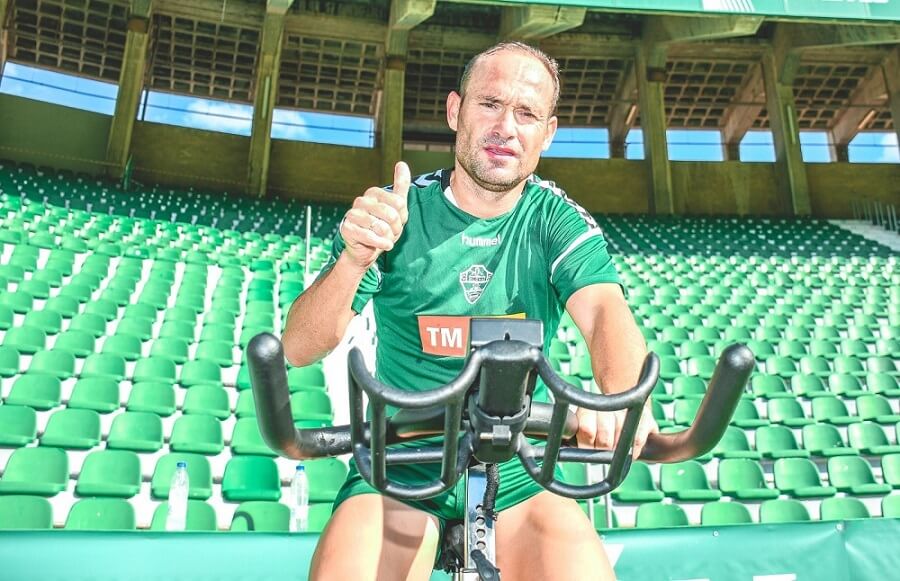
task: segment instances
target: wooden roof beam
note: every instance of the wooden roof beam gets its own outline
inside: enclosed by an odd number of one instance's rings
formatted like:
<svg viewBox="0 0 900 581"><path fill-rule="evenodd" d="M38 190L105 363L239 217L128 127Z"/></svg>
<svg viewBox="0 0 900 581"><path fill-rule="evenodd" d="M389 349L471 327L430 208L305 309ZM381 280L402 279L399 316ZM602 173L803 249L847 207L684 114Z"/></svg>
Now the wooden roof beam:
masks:
<svg viewBox="0 0 900 581"><path fill-rule="evenodd" d="M723 140L725 144L739 144L765 106L765 89L761 66L758 62L751 67L751 68L743 83L734 98L735 105L730 105L723 116Z"/></svg>
<svg viewBox="0 0 900 581"><path fill-rule="evenodd" d="M637 116L638 99L637 92L637 83L634 62L628 68L615 93L615 102L610 106L607 122L609 130L609 139L612 157L625 157L625 139Z"/></svg>
<svg viewBox="0 0 900 581"><path fill-rule="evenodd" d="M755 35L763 21L763 16L741 16L693 17L671 16L646 16L644 23L643 38L645 42L653 44L668 44L676 42L684 42L713 40Z"/></svg>
<svg viewBox="0 0 900 581"><path fill-rule="evenodd" d="M504 39L531 40L546 38L582 25L587 11L586 8L545 5L509 6L502 11L499 37Z"/></svg>
<svg viewBox="0 0 900 581"><path fill-rule="evenodd" d="M831 130L836 147L844 147L848 145L866 123L867 119L875 112L873 108L857 106L879 103L887 101L887 91L882 66L871 67L869 72L863 79L850 97L850 107L845 108L835 120Z"/></svg>

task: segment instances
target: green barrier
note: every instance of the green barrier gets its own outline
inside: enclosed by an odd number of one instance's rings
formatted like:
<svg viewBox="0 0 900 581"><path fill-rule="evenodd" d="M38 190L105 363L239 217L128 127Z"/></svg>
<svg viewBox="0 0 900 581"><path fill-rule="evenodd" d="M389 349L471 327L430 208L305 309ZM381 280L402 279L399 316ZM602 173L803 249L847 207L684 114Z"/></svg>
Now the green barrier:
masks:
<svg viewBox="0 0 900 581"><path fill-rule="evenodd" d="M630 12L677 12L723 14L742 14L802 18L881 20L896 21L900 20L900 0L872 0L868 1L856 0L526 0L494 0L498 4L508 5L515 4L550 4L556 6L574 6Z"/></svg>
<svg viewBox="0 0 900 581"><path fill-rule="evenodd" d="M900 519L868 519L847 521L644 530L613 530L602 535L620 581L643 580L742 581L880 581L895 577L900 568ZM4 581L100 581L124 579L139 581L221 581L306 580L308 564L319 535L311 534L255 533L198 533L47 531L0 531L0 578ZM431 581L448 579L443 573L435 573Z"/></svg>

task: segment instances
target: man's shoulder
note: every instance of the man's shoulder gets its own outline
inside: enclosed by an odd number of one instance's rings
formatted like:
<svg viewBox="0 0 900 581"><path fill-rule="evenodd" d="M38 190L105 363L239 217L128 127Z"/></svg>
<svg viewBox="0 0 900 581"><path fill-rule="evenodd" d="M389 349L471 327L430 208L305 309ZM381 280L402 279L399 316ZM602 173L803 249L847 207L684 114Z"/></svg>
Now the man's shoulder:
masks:
<svg viewBox="0 0 900 581"><path fill-rule="evenodd" d="M571 197L558 185L554 181L542 178L533 173L528 179L528 186L530 190L530 195L546 210L563 219L570 217L578 216L590 227L597 227L596 222L589 212Z"/></svg>

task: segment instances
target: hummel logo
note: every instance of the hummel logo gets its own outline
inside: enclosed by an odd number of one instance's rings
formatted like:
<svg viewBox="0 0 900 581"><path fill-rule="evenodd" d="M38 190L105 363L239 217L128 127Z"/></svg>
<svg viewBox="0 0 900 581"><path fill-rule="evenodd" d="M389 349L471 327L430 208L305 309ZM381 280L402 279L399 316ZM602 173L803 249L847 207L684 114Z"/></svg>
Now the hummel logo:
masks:
<svg viewBox="0 0 900 581"><path fill-rule="evenodd" d="M499 246L502 241L502 237L499 233L495 238L472 237L468 236L463 232L461 235L461 240L464 245L472 247L486 247Z"/></svg>

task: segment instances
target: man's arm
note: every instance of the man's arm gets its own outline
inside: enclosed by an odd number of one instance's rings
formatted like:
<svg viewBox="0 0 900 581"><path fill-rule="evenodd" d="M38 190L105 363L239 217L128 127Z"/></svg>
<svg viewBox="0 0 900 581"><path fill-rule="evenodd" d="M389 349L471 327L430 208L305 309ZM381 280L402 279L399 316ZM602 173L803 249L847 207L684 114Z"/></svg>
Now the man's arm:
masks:
<svg viewBox="0 0 900 581"><path fill-rule="evenodd" d="M363 277L382 253L393 249L408 218L407 197L411 179L408 165L399 161L395 166L393 187L391 191L380 188L370 188L356 199L341 223L340 232L345 245L332 268L301 294L291 306L282 338L286 358L292 366L305 366L322 358L337 346L353 316L352 303Z"/></svg>
<svg viewBox="0 0 900 581"><path fill-rule="evenodd" d="M644 339L625 300L620 285L613 283L600 283L585 287L572 294L566 305L567 310L584 337L591 357L593 374L602 391L608 394L626 391L637 383L647 350ZM624 419L624 413L605 413L582 409L577 411L579 419L578 441L580 446L611 449L618 440ZM645 409L636 435L633 452L636 458L639 454L649 434L659 431L648 405Z"/></svg>

